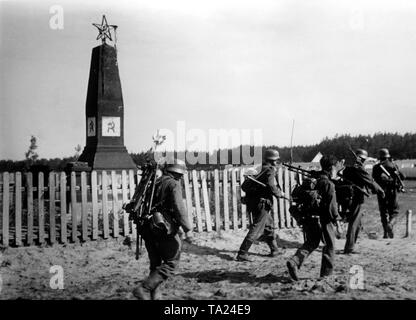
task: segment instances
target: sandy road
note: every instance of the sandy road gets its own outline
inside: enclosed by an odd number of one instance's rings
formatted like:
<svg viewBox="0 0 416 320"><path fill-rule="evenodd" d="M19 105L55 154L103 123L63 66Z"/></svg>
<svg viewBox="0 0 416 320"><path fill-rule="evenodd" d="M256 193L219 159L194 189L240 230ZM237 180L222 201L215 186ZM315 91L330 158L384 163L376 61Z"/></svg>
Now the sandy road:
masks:
<svg viewBox="0 0 416 320"><path fill-rule="evenodd" d="M163 286L162 299L416 299L416 238L387 240L383 239L372 240L363 235L358 246L362 254L349 256L337 254L335 271L334 275L325 280L318 280L321 254L320 248L311 255L300 272L300 281L292 282L288 276L285 265L286 259L292 255L301 243L302 238L299 230L281 230L279 234L279 245L285 248L280 255L274 258L265 257L268 252L267 245L261 243L252 247L251 251L254 263L237 262L234 258L245 233L240 231L217 234L199 233L194 244L184 244L180 267L177 276L167 281ZM0 299L132 299L131 290L148 272L148 261L145 251L138 263L134 258L134 248L123 244L123 239L117 240L101 240L80 245L73 244L44 247L9 248L2 251L0 263L0 273L3 283ZM50 267L54 265L62 266L64 273L64 290L51 290L50 285L51 274ZM355 265L361 266L364 273L364 290L350 288L351 275L350 270ZM343 248L344 240L338 240L337 251Z"/></svg>

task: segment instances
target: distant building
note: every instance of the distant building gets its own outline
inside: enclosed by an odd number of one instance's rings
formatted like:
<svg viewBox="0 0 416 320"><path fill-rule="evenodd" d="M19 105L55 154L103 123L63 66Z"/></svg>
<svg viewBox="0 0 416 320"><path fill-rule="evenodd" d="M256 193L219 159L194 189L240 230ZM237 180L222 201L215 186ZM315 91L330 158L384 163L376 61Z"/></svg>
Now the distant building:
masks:
<svg viewBox="0 0 416 320"><path fill-rule="evenodd" d="M321 159L323 156L321 152L318 152L312 160L311 162L314 163L319 163Z"/></svg>

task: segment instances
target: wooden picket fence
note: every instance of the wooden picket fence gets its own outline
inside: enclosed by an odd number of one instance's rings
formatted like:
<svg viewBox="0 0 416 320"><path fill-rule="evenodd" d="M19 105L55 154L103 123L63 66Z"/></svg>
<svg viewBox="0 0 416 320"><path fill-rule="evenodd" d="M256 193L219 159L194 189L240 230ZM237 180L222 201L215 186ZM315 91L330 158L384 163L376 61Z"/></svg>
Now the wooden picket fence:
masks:
<svg viewBox="0 0 416 320"><path fill-rule="evenodd" d="M124 171L97 171L77 173L73 172L68 176L63 172L50 172L47 177L41 172L37 174L16 172L12 173L6 172L0 173L0 202L1 214L0 243L4 246L16 246L87 241L104 238L135 235L135 225L128 219L128 215L122 208L122 204L130 201L141 174L135 174L133 170ZM197 232L227 230L246 230L250 222L246 207L240 200L244 193L240 187L244 179L243 168L229 168L224 170L204 171L192 171L185 174L183 181L184 200L191 223ZM297 226L289 213L289 201L282 199L274 200L273 211L275 228L292 228ZM278 182L287 196L301 177L285 169L280 168L278 174Z"/></svg>

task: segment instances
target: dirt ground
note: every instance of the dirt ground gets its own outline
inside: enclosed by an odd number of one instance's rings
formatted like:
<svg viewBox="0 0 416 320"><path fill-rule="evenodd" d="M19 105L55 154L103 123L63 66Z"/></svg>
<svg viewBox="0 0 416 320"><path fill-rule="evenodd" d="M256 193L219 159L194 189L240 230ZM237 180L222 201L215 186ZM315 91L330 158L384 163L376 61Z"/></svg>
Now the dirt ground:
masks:
<svg viewBox="0 0 416 320"><path fill-rule="evenodd" d="M162 299L345 299L416 299L416 216L413 217L413 235L409 238L404 238L406 224L405 211L416 207L416 180L409 184L408 192L399 196L402 215L395 226L395 239L382 239L382 230L375 196L370 197L363 206L363 228L356 248L361 254L351 255L336 254L334 275L324 280L318 280L321 255L321 247L310 256L300 271L300 281L291 282L286 269L286 261L302 243L303 238L300 229L288 229L278 230L279 244L283 248L281 254L273 258L267 257L268 249L264 243L253 245L250 252L254 261L250 263L235 261L235 256L246 232L242 231L217 232L195 234L196 239L193 244L184 243L180 264L176 276L168 280L163 286ZM135 260L135 245L129 245L124 237L115 240L101 240L79 244L58 244L53 246L10 248L0 250L0 299L134 299L130 291L148 274L148 261L144 246L139 262ZM64 289L50 289L50 280L56 271L50 272L50 268L55 265L62 266L64 274ZM364 277L364 289L354 289L356 275L351 273L357 268L362 268ZM342 251L345 240L341 239L336 242L336 252Z"/></svg>
<svg viewBox="0 0 416 320"><path fill-rule="evenodd" d="M291 281L286 270L285 262L302 242L302 236L299 230L280 230L279 235L279 246L286 248L280 255L274 258L267 257L268 250L264 242L253 246L251 250L253 263L235 261L236 252L245 235L243 231L205 234L196 234L195 244L184 243L180 266L176 277L169 279L163 286L162 299L416 299L416 237L403 238L405 220L401 219L397 228L397 239L369 239L364 231L357 247L361 254L348 256L337 253L335 274L326 280L318 280L321 254L321 247L311 255L299 273L301 278L297 283ZM117 240L102 240L80 244L59 245L42 247L10 248L3 250L0 259L0 273L2 282L1 299L132 299L131 290L148 272L148 259L143 245L143 254L138 263L134 257L134 246L125 245L124 237ZM50 268L53 264L62 266L64 273L64 290L50 288ZM350 270L353 265L362 266L364 273L364 289L352 289L350 285L351 277ZM337 240L337 250L341 250L345 240Z"/></svg>

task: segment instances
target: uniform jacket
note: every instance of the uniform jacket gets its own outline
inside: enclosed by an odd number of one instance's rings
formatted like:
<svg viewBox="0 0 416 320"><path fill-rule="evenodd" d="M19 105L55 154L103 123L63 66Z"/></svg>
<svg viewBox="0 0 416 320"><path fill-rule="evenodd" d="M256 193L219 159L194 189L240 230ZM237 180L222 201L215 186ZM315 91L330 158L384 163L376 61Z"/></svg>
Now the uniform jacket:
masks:
<svg viewBox="0 0 416 320"><path fill-rule="evenodd" d="M375 181L384 189L396 189L396 185L397 183L396 179L394 172L396 171L402 181L405 177L398 167L395 163L388 159L386 159L377 164L373 167L373 172L372 174ZM390 176L390 177L387 175L381 167L381 165L389 172Z"/></svg>
<svg viewBox="0 0 416 320"><path fill-rule="evenodd" d="M369 190L374 194L382 191L382 188L380 186L371 176L365 169L363 164L357 162L352 166L348 166L344 169L343 173L343 177L356 185L362 189ZM355 188L354 193L353 200L359 203L364 203L364 194Z"/></svg>
<svg viewBox="0 0 416 320"><path fill-rule="evenodd" d="M182 193L182 189L180 181L175 179L169 174L165 174L156 181L154 201L153 200L154 205L161 204L161 206L170 216L173 220L175 224L176 228L182 227L185 232L191 231L191 227L186 210L184 205Z"/></svg>
<svg viewBox="0 0 416 320"><path fill-rule="evenodd" d="M282 195L281 189L278 183L277 182L277 171L276 167L272 166L271 164L265 163L262 167L261 172L264 172L263 173L257 180L265 184L267 188L263 188L261 192L258 195L259 198L264 198L273 201L273 196L278 197Z"/></svg>
<svg viewBox="0 0 416 320"><path fill-rule="evenodd" d="M321 198L319 209L319 215L323 223L331 222L335 223L336 221L341 219L338 212L338 206L336 200L335 185L330 179L330 173L325 171L321 171L318 175L316 187L315 187L317 191Z"/></svg>

